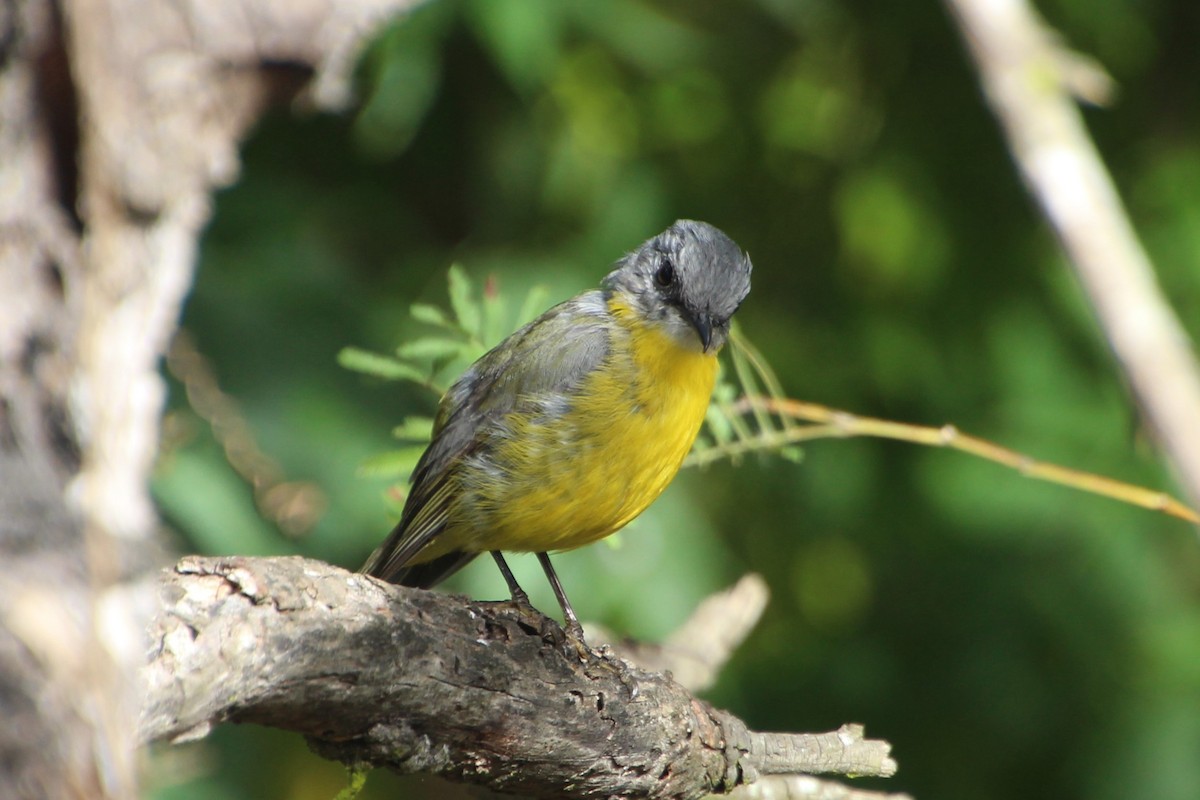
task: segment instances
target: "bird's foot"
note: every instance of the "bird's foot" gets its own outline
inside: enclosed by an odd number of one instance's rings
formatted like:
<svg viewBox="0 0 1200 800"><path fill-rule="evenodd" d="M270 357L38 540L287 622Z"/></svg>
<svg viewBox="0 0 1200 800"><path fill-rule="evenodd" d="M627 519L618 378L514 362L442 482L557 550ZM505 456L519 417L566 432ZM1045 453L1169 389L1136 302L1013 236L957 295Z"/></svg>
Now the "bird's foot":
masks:
<svg viewBox="0 0 1200 800"><path fill-rule="evenodd" d="M563 631L564 636L563 651L570 657L577 657L580 662L586 662L590 659L595 657L596 653L586 642L583 628L577 619L571 618L566 621Z"/></svg>

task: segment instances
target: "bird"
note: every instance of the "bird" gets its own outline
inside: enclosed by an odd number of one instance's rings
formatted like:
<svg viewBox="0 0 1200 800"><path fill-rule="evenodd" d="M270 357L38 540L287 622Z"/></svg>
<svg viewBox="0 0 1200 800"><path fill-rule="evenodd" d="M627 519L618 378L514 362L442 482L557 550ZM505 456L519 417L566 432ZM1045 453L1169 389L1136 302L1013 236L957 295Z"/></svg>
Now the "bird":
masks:
<svg viewBox="0 0 1200 800"><path fill-rule="evenodd" d="M535 552L562 610L567 634L582 644L584 632L549 559L549 553L577 548L611 535L643 512L671 482L691 448L707 412L718 369L717 354L728 339L732 317L749 293L752 262L723 231L703 221L679 220L622 257L597 287L556 305L485 353L456 380L439 402L431 441L416 465L400 520L359 571L394 584L430 589L483 552L493 555L517 607L533 608L506 563L503 552Z"/></svg>

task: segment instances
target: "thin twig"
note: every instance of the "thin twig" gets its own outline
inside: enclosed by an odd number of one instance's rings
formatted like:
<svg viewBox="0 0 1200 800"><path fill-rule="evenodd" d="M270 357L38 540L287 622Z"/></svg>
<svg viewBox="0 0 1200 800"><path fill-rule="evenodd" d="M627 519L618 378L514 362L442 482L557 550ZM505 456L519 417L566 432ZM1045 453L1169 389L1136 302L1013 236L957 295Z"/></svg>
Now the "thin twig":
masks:
<svg viewBox="0 0 1200 800"><path fill-rule="evenodd" d="M1122 203L1082 121L1074 96L1080 91L1079 58L1071 56L1025 0L946 0L979 70L986 96L1004 131L1027 186L1062 243L1151 428L1177 471L1192 502L1200 504L1200 373L1189 339L1160 290L1151 264L1123 208ZM1091 64L1092 85L1099 67Z"/></svg>
<svg viewBox="0 0 1200 800"><path fill-rule="evenodd" d="M778 448L787 444L823 438L875 437L958 450L1011 468L1025 476L1078 489L1170 515L1194 523L1200 522L1200 514L1167 494L1091 473L1044 462L977 437L961 433L953 424L936 427L913 425L857 415L816 404L783 398L759 397L744 397L732 406L735 412L746 413L756 406L781 416L815 424L782 431L771 431L749 440L742 440L722 448L712 448L692 454L691 464L704 464L730 455Z"/></svg>

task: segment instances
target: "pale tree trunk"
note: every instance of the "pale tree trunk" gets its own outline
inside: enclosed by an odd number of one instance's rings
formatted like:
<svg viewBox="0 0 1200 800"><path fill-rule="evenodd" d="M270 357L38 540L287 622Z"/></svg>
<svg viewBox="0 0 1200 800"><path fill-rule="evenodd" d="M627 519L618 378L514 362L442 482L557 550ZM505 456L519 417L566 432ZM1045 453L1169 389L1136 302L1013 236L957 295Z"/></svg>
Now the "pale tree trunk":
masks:
<svg viewBox="0 0 1200 800"><path fill-rule="evenodd" d="M144 659L144 631L156 599L147 575L166 561L158 548L158 521L147 490L165 390L157 369L190 286L198 236L209 215L211 191L236 178L238 140L273 94L307 86L312 104L335 107L348 100L347 75L365 36L413 0L272 0L167 2L138 0L15 0L0 4L0 564L0 798L136 797L137 668Z"/></svg>

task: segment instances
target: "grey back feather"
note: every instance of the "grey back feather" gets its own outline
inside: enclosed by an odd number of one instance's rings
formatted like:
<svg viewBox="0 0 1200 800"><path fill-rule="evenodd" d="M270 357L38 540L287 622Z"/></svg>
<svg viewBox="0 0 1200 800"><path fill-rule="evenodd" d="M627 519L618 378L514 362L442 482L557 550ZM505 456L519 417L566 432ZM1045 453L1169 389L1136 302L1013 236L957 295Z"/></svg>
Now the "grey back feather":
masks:
<svg viewBox="0 0 1200 800"><path fill-rule="evenodd" d="M525 404L531 412L561 413L586 376L608 356L610 345L606 306L601 291L593 290L556 306L503 341L469 368L444 395L436 418L432 442L414 469L410 494L399 522L362 569L364 573L394 581L407 565L449 523L456 487L456 471L466 458L487 458L486 448L508 413Z"/></svg>

